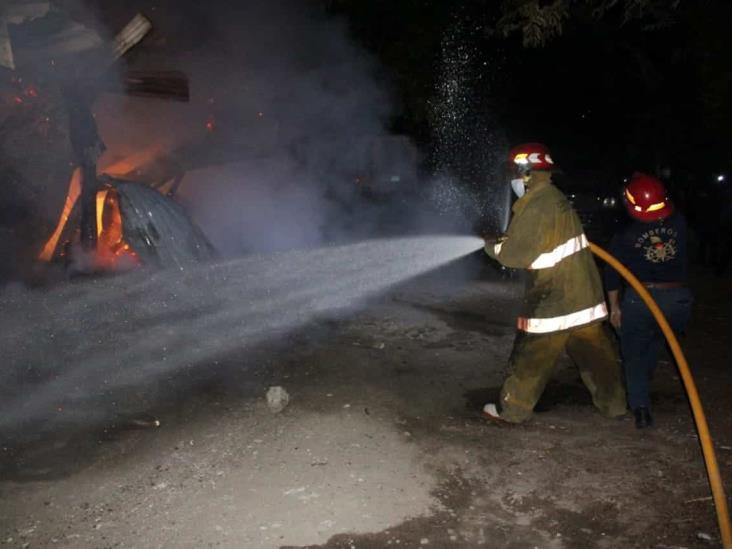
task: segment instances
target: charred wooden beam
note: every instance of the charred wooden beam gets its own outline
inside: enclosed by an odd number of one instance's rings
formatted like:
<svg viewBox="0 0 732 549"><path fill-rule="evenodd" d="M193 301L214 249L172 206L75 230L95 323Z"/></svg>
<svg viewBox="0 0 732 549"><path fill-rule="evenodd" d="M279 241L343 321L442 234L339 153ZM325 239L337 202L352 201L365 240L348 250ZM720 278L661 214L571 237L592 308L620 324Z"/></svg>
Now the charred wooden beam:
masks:
<svg viewBox="0 0 732 549"><path fill-rule="evenodd" d="M139 13L116 35L114 42L112 52L114 60L118 59L127 53L130 49L136 45L149 33L152 28L152 23L143 15Z"/></svg>
<svg viewBox="0 0 732 549"><path fill-rule="evenodd" d="M69 135L75 163L81 170L81 194L79 199L81 215L80 225L81 243L84 249L93 250L96 245L96 196L99 186L96 174L96 163L106 148L98 133L97 126L91 111L93 97L89 92L72 87L67 87L64 92L69 118Z"/></svg>
<svg viewBox="0 0 732 549"><path fill-rule="evenodd" d="M116 36L112 42L96 49L93 55L89 55L87 59L82 62L81 66L74 68L80 80L84 80L87 84L100 88L104 87L104 81L110 77L110 68L123 56L143 40L152 28L152 23L143 15L138 13Z"/></svg>
<svg viewBox="0 0 732 549"><path fill-rule="evenodd" d="M124 92L129 95L136 96L153 97L163 99L168 99L185 102L189 102L190 96L188 78L182 73L178 71L128 71L124 76L122 84Z"/></svg>

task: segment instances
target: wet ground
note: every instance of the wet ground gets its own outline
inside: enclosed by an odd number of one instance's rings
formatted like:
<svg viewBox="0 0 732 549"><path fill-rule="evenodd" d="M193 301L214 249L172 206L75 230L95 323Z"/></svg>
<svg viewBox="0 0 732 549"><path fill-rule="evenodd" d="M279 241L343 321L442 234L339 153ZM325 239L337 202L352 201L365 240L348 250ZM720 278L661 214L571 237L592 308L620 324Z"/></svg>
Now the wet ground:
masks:
<svg viewBox="0 0 732 549"><path fill-rule="evenodd" d="M473 264L410 282L346 318L325 318L244 353L230 352L213 374L186 371L151 387L128 389L126 413L111 421L35 436L31 433L3 441L0 457L0 543L10 547L321 547L332 548L435 547L710 547L719 545L715 516L699 446L684 393L672 364L665 358L658 370L654 396L657 428L639 433L628 418L608 421L595 412L572 364L564 357L531 422L514 428L488 425L478 415L483 403L498 392L513 337L512 322L520 290L519 282ZM732 479L732 373L728 368L731 297L725 280L699 274L695 279L697 306L685 346L708 414L724 479ZM271 385L284 386L291 398L289 406L277 415L268 409L263 395ZM162 422L158 428L130 424L130 418L146 421L146 413Z"/></svg>

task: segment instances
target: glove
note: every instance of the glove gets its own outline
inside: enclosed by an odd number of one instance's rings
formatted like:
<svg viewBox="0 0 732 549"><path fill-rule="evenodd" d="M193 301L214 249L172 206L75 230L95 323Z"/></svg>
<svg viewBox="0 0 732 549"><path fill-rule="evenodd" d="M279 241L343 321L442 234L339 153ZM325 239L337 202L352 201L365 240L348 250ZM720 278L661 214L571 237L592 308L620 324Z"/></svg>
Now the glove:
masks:
<svg viewBox="0 0 732 549"><path fill-rule="evenodd" d="M495 239L484 239L485 243L484 248L486 252L491 258L496 259L497 254L495 249L497 244L502 244L506 239L505 235Z"/></svg>

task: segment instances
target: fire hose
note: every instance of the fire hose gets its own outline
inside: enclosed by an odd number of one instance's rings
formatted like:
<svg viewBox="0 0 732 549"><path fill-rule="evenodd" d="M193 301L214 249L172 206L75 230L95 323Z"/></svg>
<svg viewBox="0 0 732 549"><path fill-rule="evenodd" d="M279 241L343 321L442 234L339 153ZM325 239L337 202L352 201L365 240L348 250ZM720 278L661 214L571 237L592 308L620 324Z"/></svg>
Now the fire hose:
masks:
<svg viewBox="0 0 732 549"><path fill-rule="evenodd" d="M590 248L592 252L615 269L639 295L655 318L667 341L675 359L689 400L697 430L715 506L722 543L724 549L732 549L732 530L727 503L716 456L708 425L694 380L683 352L677 338L660 308L640 281L621 263L614 257L602 248L590 242Z"/></svg>

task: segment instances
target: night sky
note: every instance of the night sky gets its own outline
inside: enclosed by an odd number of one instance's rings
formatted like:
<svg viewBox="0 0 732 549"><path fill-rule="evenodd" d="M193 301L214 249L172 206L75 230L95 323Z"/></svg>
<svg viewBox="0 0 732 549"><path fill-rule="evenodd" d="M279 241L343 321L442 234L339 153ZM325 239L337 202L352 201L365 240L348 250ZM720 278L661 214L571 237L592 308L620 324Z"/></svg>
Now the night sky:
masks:
<svg viewBox="0 0 732 549"><path fill-rule="evenodd" d="M550 145L569 172L580 173L598 171L617 178L634 170L661 171L665 168L683 185L730 168L730 137L728 129L732 118L728 98L732 88L732 70L727 52L732 6L727 1L682 2L666 22L647 17L625 22L619 6L598 20L579 4L564 25L563 34L534 49L523 46L518 32L504 38L491 32L499 15L495 2L436 2L412 0L403 2L363 1L343 2L342 11L349 17L357 37L392 68L406 98L407 112L420 112L421 94L428 93L438 55L440 36L456 18L472 23L477 30L466 36L484 60L484 77L487 82L480 108L506 132L509 142L542 141ZM415 134L426 131L416 116L409 121Z"/></svg>

